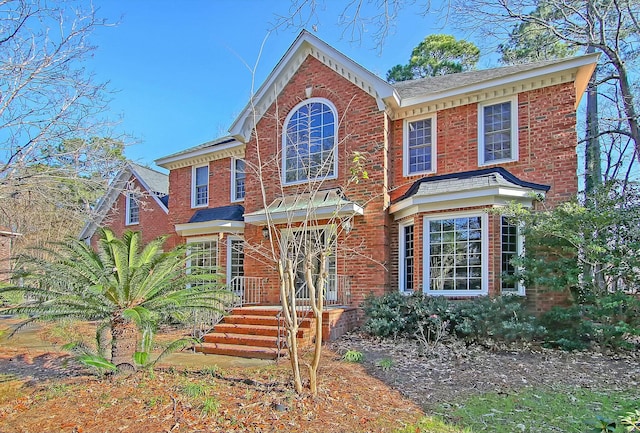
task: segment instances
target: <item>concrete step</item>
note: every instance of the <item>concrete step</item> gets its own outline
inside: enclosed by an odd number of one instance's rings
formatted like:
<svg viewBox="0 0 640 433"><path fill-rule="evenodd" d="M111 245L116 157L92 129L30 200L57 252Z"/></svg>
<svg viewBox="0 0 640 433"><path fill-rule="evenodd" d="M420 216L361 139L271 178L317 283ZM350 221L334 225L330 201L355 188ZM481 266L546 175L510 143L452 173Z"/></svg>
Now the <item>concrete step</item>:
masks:
<svg viewBox="0 0 640 433"><path fill-rule="evenodd" d="M202 338L205 343L217 343L239 345L261 347L277 347L278 341L277 337L273 336L229 333L214 332L207 334ZM281 345L285 342L281 340Z"/></svg>
<svg viewBox="0 0 640 433"><path fill-rule="evenodd" d="M278 351L275 347L271 348L263 347L247 346L231 344L215 343L204 343L195 346L195 350L200 353L233 356L247 358L272 359L276 359L278 356ZM286 354L286 351L282 351L282 355Z"/></svg>

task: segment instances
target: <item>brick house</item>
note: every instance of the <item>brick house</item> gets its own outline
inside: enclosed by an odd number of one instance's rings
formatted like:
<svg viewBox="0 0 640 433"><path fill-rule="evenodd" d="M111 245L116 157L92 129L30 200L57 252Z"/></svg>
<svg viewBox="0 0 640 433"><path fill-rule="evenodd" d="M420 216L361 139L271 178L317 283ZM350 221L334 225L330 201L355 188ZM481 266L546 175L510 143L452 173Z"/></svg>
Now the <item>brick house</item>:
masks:
<svg viewBox="0 0 640 433"><path fill-rule="evenodd" d="M270 242L315 233L316 242L334 243L326 264L328 271L327 302L345 307L329 319L325 338L334 337L353 325L358 316L355 310L369 294L380 295L393 291L459 298L507 293L525 295L535 309L542 310L560 301L561 296L502 282L501 274L513 272L509 260L523 248L518 229L487 210L513 202L535 207L542 196L550 207L577 194L576 110L598 59L593 55L511 66L389 84L306 31L301 33L230 127L228 136L158 159L155 163L169 170L169 231L176 234L178 242L185 242L207 251L206 263L218 267L228 285L242 295L246 304L279 305L279 281L276 263L267 259ZM210 341L220 347L229 332L258 325L240 320ZM298 253L271 250L273 255Z"/></svg>
<svg viewBox="0 0 640 433"><path fill-rule="evenodd" d="M167 174L130 162L115 176L107 191L96 206L96 218L85 225L80 233L79 238L91 243L95 247L97 238L96 229L101 226L107 226L119 236L126 230L142 231L142 241L146 243L161 235L172 235L167 243L170 247L177 242L173 227L169 222L168 215L168 198L169 188Z"/></svg>

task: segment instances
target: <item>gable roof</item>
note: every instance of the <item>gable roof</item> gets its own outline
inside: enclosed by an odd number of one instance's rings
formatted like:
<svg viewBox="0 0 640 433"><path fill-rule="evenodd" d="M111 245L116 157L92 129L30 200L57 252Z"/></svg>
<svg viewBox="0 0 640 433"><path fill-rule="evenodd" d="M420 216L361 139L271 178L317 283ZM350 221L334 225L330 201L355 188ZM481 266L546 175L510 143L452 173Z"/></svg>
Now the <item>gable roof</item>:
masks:
<svg viewBox="0 0 640 433"><path fill-rule="evenodd" d="M304 29L296 39L233 123L229 129L230 135L243 142L248 141L253 125L253 118L261 118L275 100L277 96L307 57L312 56L322 63L372 96L377 100L379 109L384 110L386 106L384 99L394 98L394 89L389 83L377 76L337 50Z"/></svg>
<svg viewBox="0 0 640 433"><path fill-rule="evenodd" d="M375 98L380 110L387 110L395 120L456 105L477 102L483 99L506 95L497 88L508 88L510 94L563 82L574 82L576 90L576 108L595 68L599 54L589 54L582 56L459 73L390 84L304 29L296 39L230 127L229 131L231 136L244 143L248 141L256 120L261 118L307 57L312 56L325 65ZM432 106L415 110L410 107L436 102ZM494 88L495 93L484 95L476 94Z"/></svg>
<svg viewBox="0 0 640 433"><path fill-rule="evenodd" d="M512 86L518 83L526 83L520 91L538 86L573 81L576 89L576 107L587 87L589 79L595 69L599 54L595 53L580 56L485 69L425 78L394 83L393 85L400 99L400 107L406 107L443 99L457 97L492 88ZM548 77L548 84L539 81Z"/></svg>
<svg viewBox="0 0 640 433"><path fill-rule="evenodd" d="M166 200L169 190L169 180L168 175L146 167L128 161L125 166L116 176L109 186L106 193L99 201L96 207L97 218L86 223L79 235L79 239L90 239L101 224L120 194L125 190L130 179L134 177L156 202L161 209L168 215L168 200Z"/></svg>

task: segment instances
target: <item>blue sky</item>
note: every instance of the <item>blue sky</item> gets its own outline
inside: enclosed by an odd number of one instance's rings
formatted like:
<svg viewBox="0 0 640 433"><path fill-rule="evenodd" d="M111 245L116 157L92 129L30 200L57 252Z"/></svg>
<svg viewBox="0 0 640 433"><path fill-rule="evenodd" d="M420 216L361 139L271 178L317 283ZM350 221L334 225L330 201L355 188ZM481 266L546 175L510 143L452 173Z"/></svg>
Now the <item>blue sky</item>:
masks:
<svg viewBox="0 0 640 433"><path fill-rule="evenodd" d="M252 84L252 68L258 63L254 83L257 89L299 33L299 28L269 33L277 14L287 14L290 3L286 0L273 1L259 0L178 1L156 0L94 0L101 16L119 25L102 29L93 37L98 49L88 67L96 72L99 80L110 80L110 87L115 90L109 113L110 118L122 118L116 131L130 135L132 144L127 150L127 156L135 161L153 166L155 159L205 142L226 134L235 117L248 101ZM426 18L419 14L418 6L400 13L395 32L388 39L381 53L376 49L372 34L376 29L366 29L360 42L353 43L341 35L343 29L336 24L344 2L327 0L326 8L320 9L316 35L365 67L383 77L393 65L407 62L411 49L430 33L453 33L437 25L433 18ZM259 61L260 47L267 38Z"/></svg>

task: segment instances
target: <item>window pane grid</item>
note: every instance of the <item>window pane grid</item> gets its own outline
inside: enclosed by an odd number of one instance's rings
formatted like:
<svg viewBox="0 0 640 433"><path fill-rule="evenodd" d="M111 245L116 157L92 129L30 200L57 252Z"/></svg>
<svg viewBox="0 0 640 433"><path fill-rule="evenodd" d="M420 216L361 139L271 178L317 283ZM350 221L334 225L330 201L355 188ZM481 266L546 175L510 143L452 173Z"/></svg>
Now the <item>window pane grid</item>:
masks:
<svg viewBox="0 0 640 433"><path fill-rule="evenodd" d="M231 242L230 273L232 279L235 277L244 275L244 260L243 241L234 239Z"/></svg>
<svg viewBox="0 0 640 433"><path fill-rule="evenodd" d="M217 241L213 240L205 241L190 243L188 249L197 255L191 259L189 263L189 272L196 275L201 274L213 273L217 265ZM204 280L200 282L192 282L191 285L194 286L207 283Z"/></svg>
<svg viewBox="0 0 640 433"><path fill-rule="evenodd" d="M429 224L430 290L437 291L465 291L482 289L482 265L481 254L482 248L481 217L465 217L460 218L437 220L432 220Z"/></svg>
<svg viewBox="0 0 640 433"><path fill-rule="evenodd" d="M407 292L414 292L414 225L404 226L404 258L403 262L404 282L403 290Z"/></svg>
<svg viewBox="0 0 640 433"><path fill-rule="evenodd" d="M408 123L408 143L409 173L415 173L425 171L430 171L432 168L432 123L431 119L426 119Z"/></svg>
<svg viewBox="0 0 640 433"><path fill-rule="evenodd" d="M484 157L485 161L492 161L504 159L509 159L512 157L511 146L511 132L512 128L511 121L511 102L506 102L502 103L483 107L484 123Z"/></svg>
<svg viewBox="0 0 640 433"><path fill-rule="evenodd" d="M194 192L194 204L197 206L204 205L208 204L208 167L204 166L205 167L198 167L195 169Z"/></svg>
<svg viewBox="0 0 640 433"><path fill-rule="evenodd" d="M127 224L135 224L139 223L139 205L137 200L133 193L127 194L128 207Z"/></svg>
<svg viewBox="0 0 640 433"><path fill-rule="evenodd" d="M242 200L245 196L245 181L246 177L245 168L245 160L236 159L235 162L235 185L234 196L235 200Z"/></svg>
<svg viewBox="0 0 640 433"><path fill-rule="evenodd" d="M334 172L335 126L335 120L333 110L327 105L316 101L302 106L292 115L287 126L287 130L285 150L285 181L290 182L296 182L322 176L332 176Z"/></svg>
<svg viewBox="0 0 640 433"><path fill-rule="evenodd" d="M501 222L501 273L504 275L515 275L515 267L511 262L518 254L518 238L517 227L506 220L506 218L502 217ZM501 280L501 288L503 293L509 293L518 292L518 287L516 282L510 281L506 281L503 277Z"/></svg>

